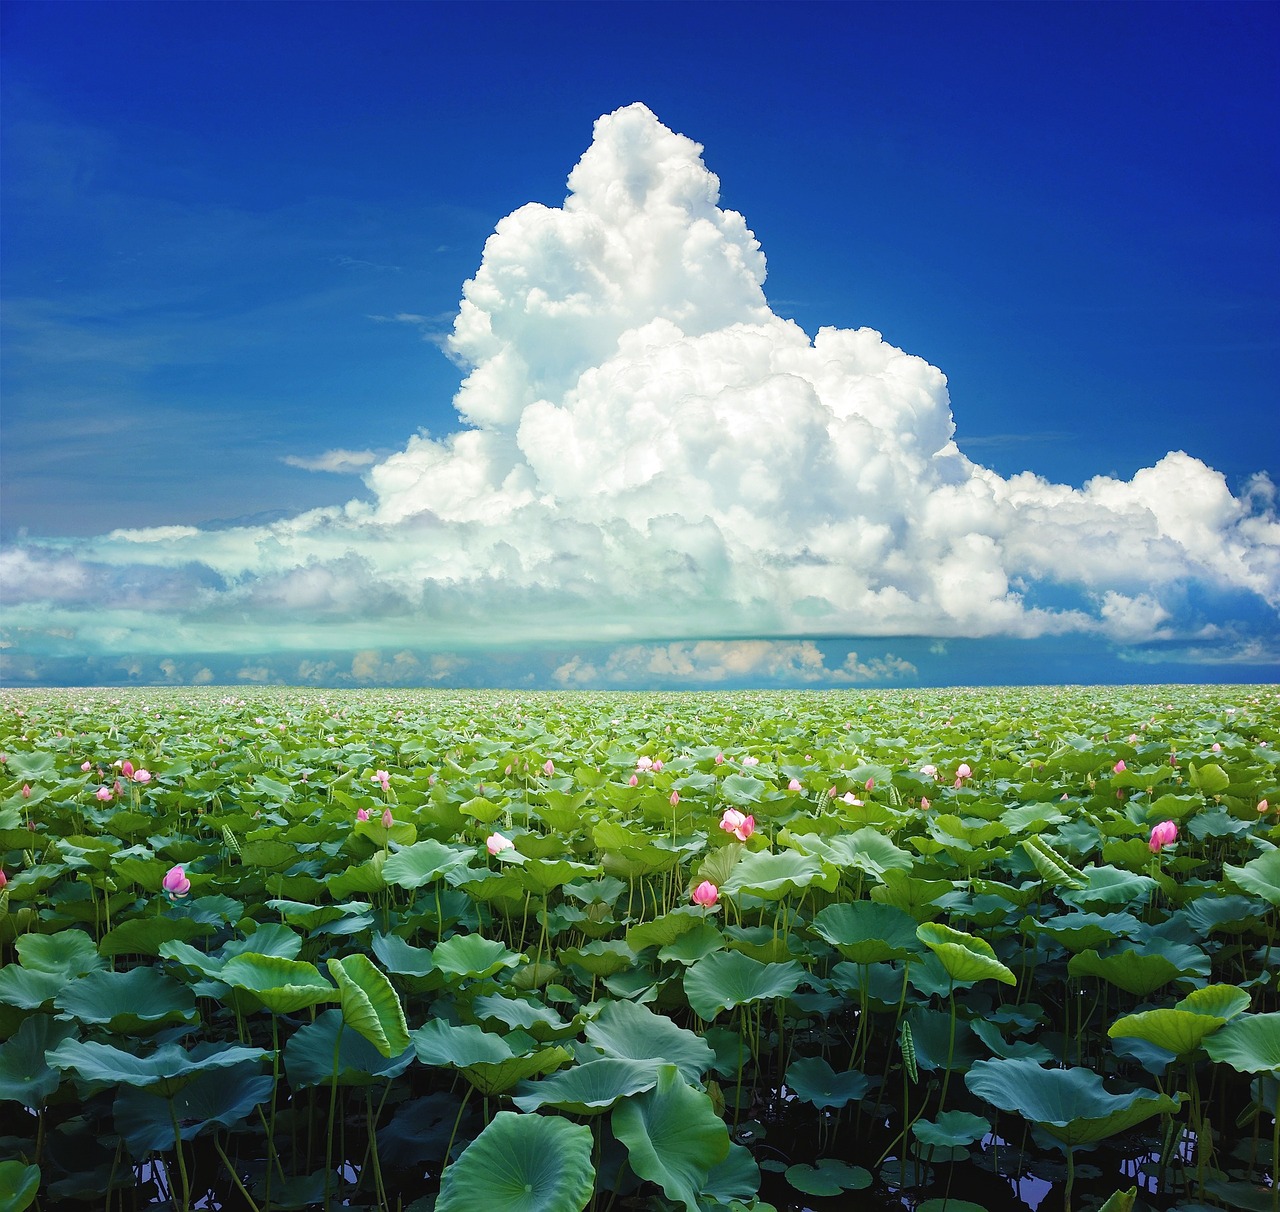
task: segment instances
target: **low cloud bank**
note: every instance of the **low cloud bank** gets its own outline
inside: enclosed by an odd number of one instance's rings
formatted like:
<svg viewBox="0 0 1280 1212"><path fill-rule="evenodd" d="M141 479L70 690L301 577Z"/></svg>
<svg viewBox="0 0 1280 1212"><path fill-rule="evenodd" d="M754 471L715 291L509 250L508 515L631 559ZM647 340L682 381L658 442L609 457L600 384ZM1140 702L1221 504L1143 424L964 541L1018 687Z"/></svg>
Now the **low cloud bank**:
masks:
<svg viewBox="0 0 1280 1212"><path fill-rule="evenodd" d="M287 460L299 467L363 474L369 497L257 527L135 529L82 540L25 540L0 552L6 644L10 654L373 650L460 651L481 645L600 642L619 646L589 677L621 684L662 659L692 674L724 663L702 638L794 637L779 660L797 680L858 681L892 671L827 666L805 636L1033 637L1085 633L1130 645L1273 633L1280 600L1280 531L1273 483L1261 473L1236 497L1219 472L1177 450L1125 481L1100 476L1076 490L1028 473L1003 479L958 450L944 374L868 329L805 331L772 313L764 293L765 257L742 216L719 206L719 181L702 163L702 149L637 103L600 118L561 208L529 203L498 223L474 278L467 282L447 350L469 371L454 401L461 428L439 439L420 434L388 459L349 449ZM588 672L567 663L555 679L576 685Z"/></svg>

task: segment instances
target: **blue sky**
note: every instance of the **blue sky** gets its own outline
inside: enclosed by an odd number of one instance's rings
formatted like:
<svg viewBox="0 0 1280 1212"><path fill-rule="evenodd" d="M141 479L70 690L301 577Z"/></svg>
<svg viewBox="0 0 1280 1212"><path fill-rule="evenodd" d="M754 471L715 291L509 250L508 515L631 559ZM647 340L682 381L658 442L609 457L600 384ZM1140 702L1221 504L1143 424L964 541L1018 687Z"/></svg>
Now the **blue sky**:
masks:
<svg viewBox="0 0 1280 1212"><path fill-rule="evenodd" d="M13 684L171 681L684 686L1275 679L1280 567L1273 484L1280 476L1274 373L1280 303L1280 97L1271 59L1280 19L1269 4L3 4L3 143L0 679ZM644 181L651 203L625 216L607 200L609 179ZM709 220L715 241L664 261L661 249ZM564 305L525 325L530 286L555 299ZM454 325L468 280L483 319ZM626 245L625 266L591 260L609 239ZM566 208L566 177L583 160L578 202Z"/></svg>

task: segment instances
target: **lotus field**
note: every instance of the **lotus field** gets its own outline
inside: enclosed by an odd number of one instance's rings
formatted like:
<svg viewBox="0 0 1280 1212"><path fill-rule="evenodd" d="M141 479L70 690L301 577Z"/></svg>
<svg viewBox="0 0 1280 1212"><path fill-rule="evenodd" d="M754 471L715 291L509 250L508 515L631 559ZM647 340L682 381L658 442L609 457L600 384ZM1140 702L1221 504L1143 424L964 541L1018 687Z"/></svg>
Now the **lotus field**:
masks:
<svg viewBox="0 0 1280 1212"><path fill-rule="evenodd" d="M1256 1209L1280 1212L1275 1170L1280 1064L1280 692L1274 686L653 694L165 690L0 691L0 1210L378 1208L473 1212L803 1209Z"/></svg>

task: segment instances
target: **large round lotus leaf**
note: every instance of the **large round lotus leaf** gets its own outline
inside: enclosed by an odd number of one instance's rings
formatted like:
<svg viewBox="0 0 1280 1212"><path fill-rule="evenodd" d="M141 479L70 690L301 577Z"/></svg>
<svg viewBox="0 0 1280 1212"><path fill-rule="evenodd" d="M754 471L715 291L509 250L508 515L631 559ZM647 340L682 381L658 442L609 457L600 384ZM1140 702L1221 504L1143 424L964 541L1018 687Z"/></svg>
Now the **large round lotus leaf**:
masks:
<svg viewBox="0 0 1280 1212"><path fill-rule="evenodd" d="M870 1186L873 1176L865 1168L851 1165L843 1161L830 1158L822 1158L813 1166L798 1163L787 1168L784 1174L788 1184L796 1190L809 1194L826 1197L837 1197L847 1190L862 1190Z"/></svg>
<svg viewBox="0 0 1280 1212"><path fill-rule="evenodd" d="M954 884L949 880L929 880L909 875L906 871L888 868L880 878L883 882L871 888L869 896L873 901L894 906L908 913L918 921L931 920L941 912L940 899L954 891Z"/></svg>
<svg viewBox="0 0 1280 1212"><path fill-rule="evenodd" d="M803 968L793 960L783 963L761 963L739 952L716 952L695 963L684 974L684 989L690 1006L703 1020L710 1020L721 1010L762 1000L788 997L795 991L805 974Z"/></svg>
<svg viewBox="0 0 1280 1212"><path fill-rule="evenodd" d="M37 1110L61 1083L61 1072L46 1064L46 1053L76 1033L75 1023L55 1020L47 1015L33 1015L25 1020L14 1035L0 1046L0 1100L15 1101Z"/></svg>
<svg viewBox="0 0 1280 1212"><path fill-rule="evenodd" d="M813 1056L793 1062L786 1071L785 1082L789 1090L801 1099L818 1107L841 1107L865 1094L868 1087L868 1078L859 1071L851 1070L837 1073L823 1057Z"/></svg>
<svg viewBox="0 0 1280 1212"><path fill-rule="evenodd" d="M387 858L382 868L382 878L387 883L407 889L414 889L439 878L452 868L465 864L473 855L473 850L448 846L434 839L426 839L405 848Z"/></svg>
<svg viewBox="0 0 1280 1212"><path fill-rule="evenodd" d="M1174 1008L1218 1017L1228 1021L1249 1008L1251 998L1247 992L1233 985L1215 984L1196 989L1176 1003Z"/></svg>
<svg viewBox="0 0 1280 1212"><path fill-rule="evenodd" d="M562 948L558 954L558 961L563 964L574 964L594 976L607 976L631 968L635 963L636 955L629 945L621 940L603 940L590 943L583 947Z"/></svg>
<svg viewBox="0 0 1280 1212"><path fill-rule="evenodd" d="M341 1011L332 1009L322 1013L311 1023L299 1029L290 1037L283 1050L285 1068L290 1084L298 1088L330 1084L334 1081L336 1048L337 1085L370 1085L397 1076L412 1063L415 1053L410 1046L397 1056L386 1058L361 1034L345 1028Z"/></svg>
<svg viewBox="0 0 1280 1212"><path fill-rule="evenodd" d="M1028 915L1020 925L1025 933L1046 933L1074 953L1089 948L1096 949L1109 943L1139 925L1138 920L1127 913L1112 913L1105 915L1072 911L1041 923Z"/></svg>
<svg viewBox="0 0 1280 1212"><path fill-rule="evenodd" d="M690 906L682 906L672 911L648 921L641 922L629 928L626 934L626 941L633 951L640 951L650 946L668 946L681 936L704 922L704 915L701 909Z"/></svg>
<svg viewBox="0 0 1280 1212"><path fill-rule="evenodd" d="M418 1058L423 1064L460 1067L485 1062L492 1063L507 1060L513 1055L513 1050L505 1038L473 1024L458 1026L436 1017L412 1033L411 1039Z"/></svg>
<svg viewBox="0 0 1280 1212"><path fill-rule="evenodd" d="M746 894L769 900L777 900L813 885L829 891L833 890L838 880L838 872L818 858L789 850L778 853L763 851L746 854L735 867L731 875L721 888L723 894L731 896Z"/></svg>
<svg viewBox="0 0 1280 1212"><path fill-rule="evenodd" d="M598 1114L610 1108L622 1098L653 1088L657 1081L659 1066L653 1062L615 1058L601 1058L554 1074L541 1081L523 1083L513 1102L524 1111L533 1111L545 1105L574 1114L585 1115Z"/></svg>
<svg viewBox="0 0 1280 1212"><path fill-rule="evenodd" d="M54 1001L57 1008L84 1023L105 1025L112 1032L132 1034L151 1034L166 1026L197 1023L199 1019L192 990L151 967L139 967L124 972L94 971L70 983Z"/></svg>
<svg viewBox="0 0 1280 1212"><path fill-rule="evenodd" d="M522 957L499 941L487 939L477 934L455 935L436 946L432 954L436 969L455 979L480 978L492 975L505 967L513 967L521 963Z"/></svg>
<svg viewBox="0 0 1280 1212"><path fill-rule="evenodd" d="M300 952L304 941L301 935L279 921L259 925L244 938L227 942L222 949L223 960L233 956L248 953L277 956L289 959L296 959Z"/></svg>
<svg viewBox="0 0 1280 1212"><path fill-rule="evenodd" d="M615 1136L626 1146L631 1169L641 1178L659 1184L668 1198L681 1202L689 1212L697 1212L699 1193L705 1188L711 1169L728 1155L730 1143L726 1123L717 1114L708 1095L687 1085L674 1065L659 1066L656 1087L620 1103L612 1112L611 1123Z"/></svg>
<svg viewBox="0 0 1280 1212"><path fill-rule="evenodd" d="M1084 886L1066 891L1062 895L1063 902L1077 906L1111 905L1140 907L1148 901L1157 884L1152 877L1122 870L1111 865L1089 866L1085 871L1086 881Z"/></svg>
<svg viewBox="0 0 1280 1212"><path fill-rule="evenodd" d="M1240 867L1224 864L1223 870L1224 876L1246 892L1264 899L1274 906L1280 906L1280 849L1272 849Z"/></svg>
<svg viewBox="0 0 1280 1212"><path fill-rule="evenodd" d="M184 1140L192 1139L209 1126L230 1127L242 1120L272 1095L273 1079L270 1074L258 1074L256 1065L249 1064L215 1072L203 1072L173 1096L172 1105ZM173 1149L174 1135L169 1101L137 1089L124 1087L114 1101L115 1124L136 1159L153 1153Z"/></svg>
<svg viewBox="0 0 1280 1212"><path fill-rule="evenodd" d="M52 1002L68 983L69 978L62 974L28 970L17 964L10 964L0 969L0 1003L15 1007L21 1010L37 1010Z"/></svg>
<svg viewBox="0 0 1280 1212"><path fill-rule="evenodd" d="M1204 1040L1227 1022L1224 1018L1173 1008L1162 1008L1125 1016L1113 1024L1107 1032L1111 1038L1139 1038L1181 1056L1198 1049Z"/></svg>
<svg viewBox="0 0 1280 1212"><path fill-rule="evenodd" d="M1068 965L1068 973L1073 976L1095 976L1139 997L1146 996L1182 975L1182 970L1178 965L1163 955L1129 950L1105 957L1100 956L1097 951L1089 950L1073 956Z"/></svg>
<svg viewBox="0 0 1280 1212"><path fill-rule="evenodd" d="M185 941L198 936L211 934L214 928L206 923L200 923L188 916L171 918L146 916L130 918L104 934L97 948L102 956L134 955L159 956L162 945L175 941Z"/></svg>
<svg viewBox="0 0 1280 1212"><path fill-rule="evenodd" d="M1280 1011L1271 1013L1244 1015L1233 1020L1205 1042L1205 1050L1214 1061L1227 1064L1241 1072L1280 1072Z"/></svg>
<svg viewBox="0 0 1280 1212"><path fill-rule="evenodd" d="M245 953L228 959L219 973L219 979L235 988L247 991L268 1010L276 1014L290 1014L307 1007L336 1000L340 995L313 964L282 957L251 953Z"/></svg>
<svg viewBox="0 0 1280 1212"><path fill-rule="evenodd" d="M574 881L599 875L600 868L564 859L552 860L543 859L529 862L518 871L518 879L521 886L535 895L542 896L556 888Z"/></svg>
<svg viewBox="0 0 1280 1212"><path fill-rule="evenodd" d="M1147 1095L1140 1091L1119 1095L1106 1092L1101 1076L1084 1068L1046 1069L1028 1060L992 1060L975 1062L964 1078L971 1092L1001 1110L1015 1112L1046 1131L1066 1147L1092 1144L1127 1130L1152 1115L1176 1112L1181 1102L1166 1095Z"/></svg>
<svg viewBox="0 0 1280 1212"><path fill-rule="evenodd" d="M577 1035L582 1025L579 1017L566 1021L548 1006L523 998L494 994L477 997L472 1001L471 1009L478 1021L485 1022L497 1021L508 1029L520 1029L526 1031L540 1043Z"/></svg>
<svg viewBox="0 0 1280 1212"><path fill-rule="evenodd" d="M199 1073L260 1060L270 1055L267 1050L237 1045L201 1042L186 1050L173 1043L164 1044L145 1057L138 1057L121 1049L91 1041L65 1040L47 1054L46 1060L57 1068L74 1070L84 1080L114 1085L119 1084L134 1086L160 1096L170 1097L194 1079Z"/></svg>
<svg viewBox="0 0 1280 1212"><path fill-rule="evenodd" d="M722 950L726 945L723 933L708 921L702 921L692 930L682 935L673 942L658 949L658 959L664 962L677 962L687 967L715 951Z"/></svg>
<svg viewBox="0 0 1280 1212"><path fill-rule="evenodd" d="M704 1039L642 1005L624 1001L611 1001L606 1004L595 1019L586 1026L585 1034L588 1042L608 1056L655 1062L665 1061L676 1065L686 1080L696 1081L714 1064L715 1053Z"/></svg>
<svg viewBox="0 0 1280 1212"><path fill-rule="evenodd" d="M400 1000L388 979L365 955L357 953L340 958L331 958L326 961L330 974L338 984L343 1021L369 1040L385 1058L389 1058L403 1053L410 1045L408 1030Z"/></svg>
<svg viewBox="0 0 1280 1212"><path fill-rule="evenodd" d="M463 1067L461 1071L468 1081L486 1097L506 1092L521 1081L558 1069L574 1060L573 1055L568 1049L558 1045L538 1050L530 1054L514 1056L497 1062L481 1062Z"/></svg>
<svg viewBox="0 0 1280 1212"><path fill-rule="evenodd" d="M434 1212L580 1212L590 1199L596 1182L591 1159L593 1140L591 1129L559 1117L520 1114L504 1111L499 1113L444 1173Z"/></svg>
<svg viewBox="0 0 1280 1212"><path fill-rule="evenodd" d="M940 1113L934 1121L917 1121L912 1124L912 1133L922 1145L937 1148L964 1147L982 1139L991 1129L991 1123L983 1117L964 1111L953 1110Z"/></svg>
<svg viewBox="0 0 1280 1212"><path fill-rule="evenodd" d="M965 932L958 931L939 923L926 923L917 927L916 934L937 956L951 979L961 981L974 981L992 978L1007 985L1016 985L1016 978L1011 970L997 959L993 949L985 941Z"/></svg>
<svg viewBox="0 0 1280 1212"><path fill-rule="evenodd" d="M6 1193L0 1198L0 1211L5 1212L22 1212L29 1207L36 1197L40 1184L41 1171L38 1165L25 1165L18 1161L0 1162L0 1192Z"/></svg>
<svg viewBox="0 0 1280 1212"><path fill-rule="evenodd" d="M106 962L99 954L90 936L79 929L65 929L53 934L22 934L14 944L22 969L60 975L68 979L105 968Z"/></svg>
<svg viewBox="0 0 1280 1212"><path fill-rule="evenodd" d="M919 950L919 940L916 933L916 919L895 906L868 901L859 901L852 903L839 903L828 906L815 915L812 924L813 931L837 948L845 959L855 963L866 964L902 959Z"/></svg>

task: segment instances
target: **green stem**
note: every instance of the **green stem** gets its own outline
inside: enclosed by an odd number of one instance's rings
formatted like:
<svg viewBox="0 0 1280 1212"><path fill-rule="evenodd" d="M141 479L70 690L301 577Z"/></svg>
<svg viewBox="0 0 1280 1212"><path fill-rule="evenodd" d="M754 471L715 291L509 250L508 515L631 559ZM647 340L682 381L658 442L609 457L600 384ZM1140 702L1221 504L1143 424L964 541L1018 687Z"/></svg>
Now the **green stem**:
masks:
<svg viewBox="0 0 1280 1212"><path fill-rule="evenodd" d="M328 1121L326 1152L324 1195L324 1212L329 1212L331 1195L332 1171L332 1158L334 1131L334 1123L337 1098L340 1044L344 1023L340 1023L335 1039Z"/></svg>
<svg viewBox="0 0 1280 1212"><path fill-rule="evenodd" d="M180 1129L173 1097L169 1096L167 1100L175 1138L174 1145L183 1192L183 1212L190 1212L190 1184L184 1155L181 1144Z"/></svg>
<svg viewBox="0 0 1280 1212"><path fill-rule="evenodd" d="M215 1132L213 1139L214 1146L222 1160L232 1180L252 1212L259 1212L258 1206L252 1199L222 1147ZM270 1205L269 1185L266 1201L269 1208ZM270 1168L268 1168L268 1185L270 1181Z"/></svg>

